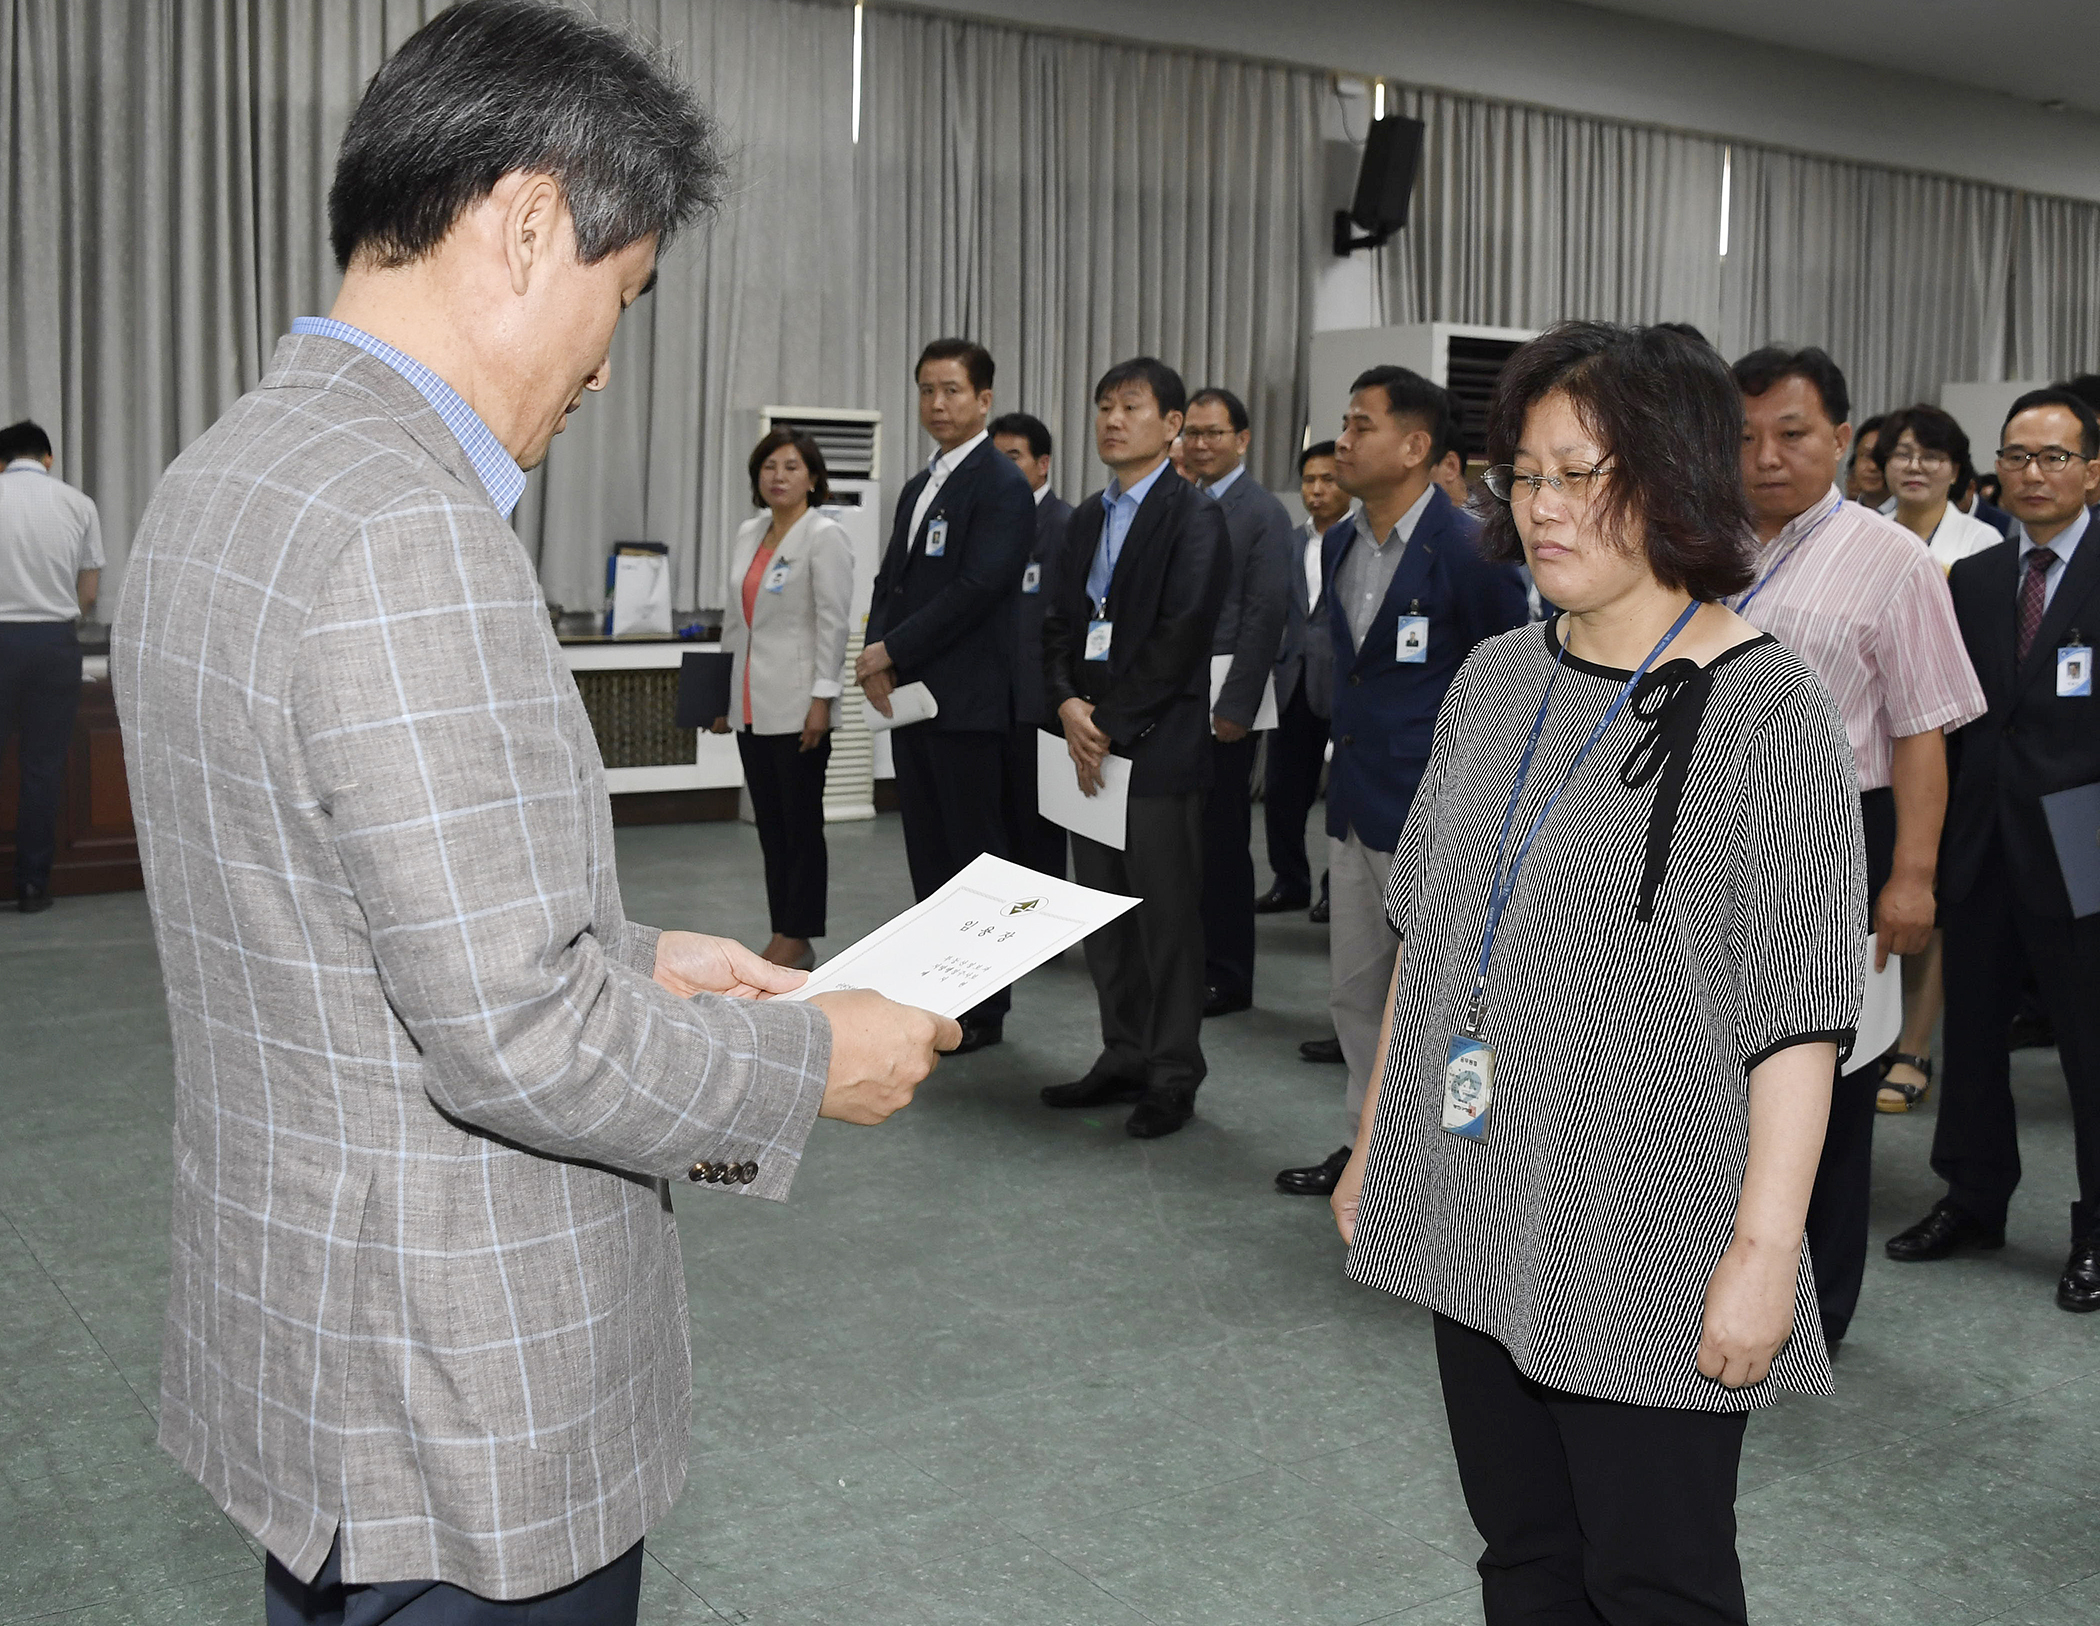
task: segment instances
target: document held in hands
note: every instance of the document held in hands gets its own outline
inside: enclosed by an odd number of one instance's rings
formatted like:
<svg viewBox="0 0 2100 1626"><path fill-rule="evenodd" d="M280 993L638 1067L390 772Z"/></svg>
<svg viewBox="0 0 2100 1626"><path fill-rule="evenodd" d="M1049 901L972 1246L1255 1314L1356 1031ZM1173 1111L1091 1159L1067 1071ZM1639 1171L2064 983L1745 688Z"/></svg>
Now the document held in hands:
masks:
<svg viewBox="0 0 2100 1626"><path fill-rule="evenodd" d="M1076 769L1062 735L1037 731L1038 812L1042 818L1118 851L1125 849L1131 761L1112 753L1102 760L1102 787L1090 798L1079 789Z"/></svg>
<svg viewBox="0 0 2100 1626"><path fill-rule="evenodd" d="M795 1002L822 993L868 988L892 1000L956 1018L1134 906L1138 899L1095 891L983 853L937 892L818 968L800 990L777 997Z"/></svg>
<svg viewBox="0 0 2100 1626"><path fill-rule="evenodd" d="M1267 677L1264 688L1250 732L1271 730L1277 727L1279 714L1273 670ZM1214 714L1234 657L1229 654L1212 656L1210 672L1210 704Z"/></svg>
<svg viewBox="0 0 2100 1626"><path fill-rule="evenodd" d="M1866 975L1862 1008L1857 1022L1854 1048L1842 1071L1848 1077L1881 1057L1900 1038L1902 1019L1901 957L1892 953L1882 971L1874 970L1876 938L1869 936L1866 953Z"/></svg>
<svg viewBox="0 0 2100 1626"><path fill-rule="evenodd" d="M874 733L907 726L936 718L939 710L937 701L924 682L912 682L893 689L889 697L891 712L886 716L870 702L863 700L863 717L869 732Z"/></svg>

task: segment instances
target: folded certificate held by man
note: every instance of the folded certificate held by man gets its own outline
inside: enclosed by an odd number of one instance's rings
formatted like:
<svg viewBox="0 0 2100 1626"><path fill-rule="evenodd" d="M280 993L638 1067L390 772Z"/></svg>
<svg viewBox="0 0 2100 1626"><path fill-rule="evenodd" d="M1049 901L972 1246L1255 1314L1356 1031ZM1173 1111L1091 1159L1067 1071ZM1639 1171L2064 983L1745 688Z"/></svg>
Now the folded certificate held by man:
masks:
<svg viewBox="0 0 2100 1626"><path fill-rule="evenodd" d="M867 988L895 1001L956 1018L1134 906L1139 900L1092 890L983 853L934 894L820 966L800 989L779 998L796 1001L821 993Z"/></svg>

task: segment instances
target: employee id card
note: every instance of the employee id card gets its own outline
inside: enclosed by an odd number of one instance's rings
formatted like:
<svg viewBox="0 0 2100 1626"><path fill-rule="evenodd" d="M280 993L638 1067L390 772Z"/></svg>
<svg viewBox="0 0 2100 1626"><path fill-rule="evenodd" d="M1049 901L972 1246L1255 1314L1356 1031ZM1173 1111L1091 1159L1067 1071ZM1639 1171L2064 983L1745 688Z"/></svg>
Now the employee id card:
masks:
<svg viewBox="0 0 2100 1626"><path fill-rule="evenodd" d="M1448 1132L1477 1139L1483 1138L1492 1098L1494 1055L1483 1039L1462 1033L1453 1036L1449 1044L1441 1125Z"/></svg>
<svg viewBox="0 0 2100 1626"><path fill-rule="evenodd" d="M924 552L927 557L940 557L944 555L948 531L948 521L942 516L936 516L927 525L924 543Z"/></svg>
<svg viewBox="0 0 2100 1626"><path fill-rule="evenodd" d="M1042 567L1040 562L1031 562L1025 568L1022 579L1021 591L1028 596L1040 593Z"/></svg>
<svg viewBox="0 0 2100 1626"><path fill-rule="evenodd" d="M1405 614L1398 617L1396 661L1403 663L1425 663L1429 631L1428 617L1417 614Z"/></svg>
<svg viewBox="0 0 2100 1626"><path fill-rule="evenodd" d="M2093 652L2090 646L2075 641L2057 650L2056 691L2057 697L2091 697L2093 690Z"/></svg>
<svg viewBox="0 0 2100 1626"><path fill-rule="evenodd" d="M789 579L791 561L783 561L777 563L770 568L763 579L763 588L766 592L777 594L783 591Z"/></svg>
<svg viewBox="0 0 2100 1626"><path fill-rule="evenodd" d="M1086 661L1105 661L1109 660L1113 629L1112 621L1104 619L1094 619L1089 622L1084 642L1083 657Z"/></svg>

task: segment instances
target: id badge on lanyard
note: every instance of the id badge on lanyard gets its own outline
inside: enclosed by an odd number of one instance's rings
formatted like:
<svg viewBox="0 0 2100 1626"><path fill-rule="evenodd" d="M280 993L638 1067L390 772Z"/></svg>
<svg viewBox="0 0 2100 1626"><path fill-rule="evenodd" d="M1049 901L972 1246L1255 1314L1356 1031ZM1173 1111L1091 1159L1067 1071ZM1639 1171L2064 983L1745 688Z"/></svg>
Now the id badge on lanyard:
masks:
<svg viewBox="0 0 2100 1626"><path fill-rule="evenodd" d="M2073 628L2068 643L2057 650L2056 693L2058 697L2091 697L2093 690L2093 650L2081 641L2079 633Z"/></svg>
<svg viewBox="0 0 2100 1626"><path fill-rule="evenodd" d="M938 558L944 556L949 524L944 516L937 516L928 522L924 538L924 555L929 558Z"/></svg>
<svg viewBox="0 0 2100 1626"><path fill-rule="evenodd" d="M1105 662L1109 659L1113 633L1113 623L1108 619L1096 618L1089 622L1085 638L1083 659L1090 662Z"/></svg>
<svg viewBox="0 0 2100 1626"><path fill-rule="evenodd" d="M1542 732L1553 690L1567 652L1563 644L1541 700L1538 715L1523 754L1498 841L1477 979L1463 1024L1450 1040L1445 1071L1441 1127L1451 1133L1475 1139L1484 1139L1493 1102L1494 1051L1484 1037L1483 1023L1488 1001L1488 976L1494 938L1530 847L1562 793L1650 668L1692 619L1700 604L1694 599L1625 684L1523 836L1504 876L1503 862L1514 820Z"/></svg>

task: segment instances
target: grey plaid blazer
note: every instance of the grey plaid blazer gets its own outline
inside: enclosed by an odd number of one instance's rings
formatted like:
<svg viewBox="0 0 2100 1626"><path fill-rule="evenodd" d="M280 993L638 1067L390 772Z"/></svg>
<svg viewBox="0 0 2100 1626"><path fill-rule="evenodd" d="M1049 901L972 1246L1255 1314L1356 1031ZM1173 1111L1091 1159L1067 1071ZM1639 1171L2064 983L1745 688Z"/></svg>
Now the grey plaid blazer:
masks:
<svg viewBox="0 0 2100 1626"><path fill-rule="evenodd" d="M500 1599L549 1591L610 1561L642 1536L682 1488L691 1420L686 1290L666 1183L701 1164L757 1164L755 1181L709 1188L783 1197L821 1098L830 1029L811 1006L677 998L650 980L657 933L624 919L601 758L524 553L436 411L388 365L332 338L284 339L266 377L170 467L143 519L126 574L111 651L129 778L172 1027L176 1072L172 1284L164 1347L160 1439L238 1523L302 1578L314 1575L339 1531L346 1579L436 1578Z"/></svg>

